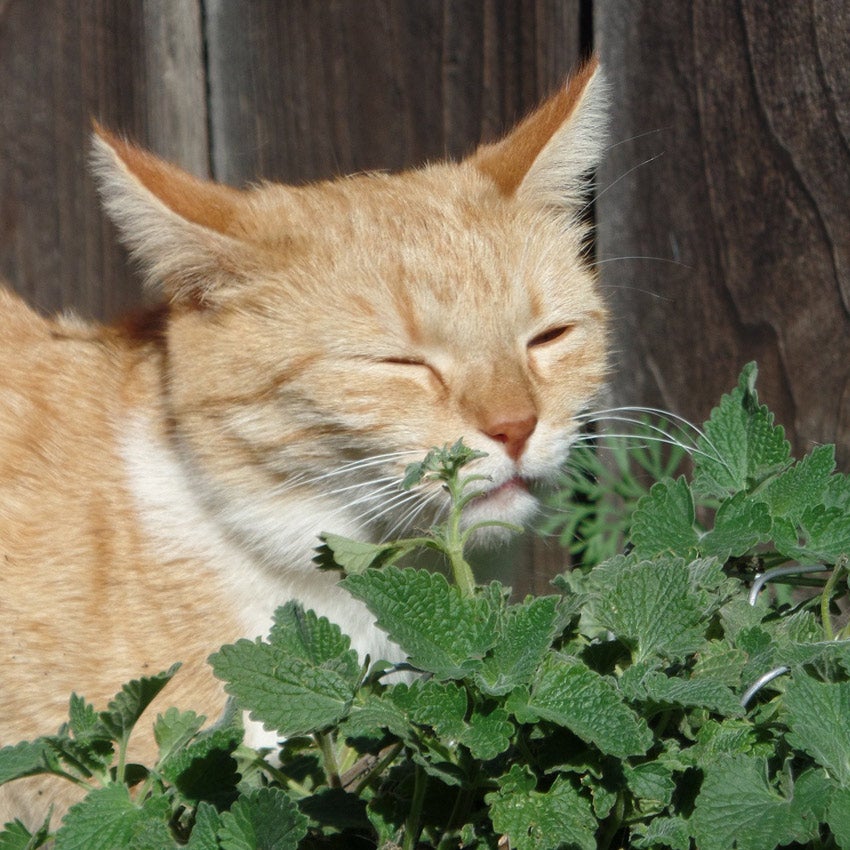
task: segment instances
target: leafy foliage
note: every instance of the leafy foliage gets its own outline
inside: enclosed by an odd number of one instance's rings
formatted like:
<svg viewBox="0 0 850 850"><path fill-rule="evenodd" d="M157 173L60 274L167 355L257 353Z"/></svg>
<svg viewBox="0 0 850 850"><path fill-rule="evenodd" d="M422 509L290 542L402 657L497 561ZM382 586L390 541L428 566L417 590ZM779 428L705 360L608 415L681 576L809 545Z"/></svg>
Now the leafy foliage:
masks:
<svg viewBox="0 0 850 850"><path fill-rule="evenodd" d="M576 550L592 563L559 576L550 595L515 601L501 584L476 585L462 549L472 529L461 530L460 512L475 492L462 470L474 456L462 443L434 451L408 471L406 487L428 478L442 482L452 498L451 516L428 537L371 545L325 534L321 561L346 573L341 584L365 604L409 659L400 672L379 661L365 670L338 627L292 601L280 609L267 639L223 646L210 660L236 704L224 721L209 729L195 713L169 709L153 725L160 756L151 768L124 764L127 741L143 710L176 669L125 686L104 712L73 695L67 725L56 735L0 749L0 783L36 773L55 773L91 789L53 834L11 823L0 834L0 850L38 847L53 839L57 848L192 848L196 850L252 850L256 848L458 848L545 850L624 847L714 850L768 850L778 846L850 849L850 639L835 602L846 592L850 546L850 482L835 470L834 449L823 445L795 462L781 428L756 397L756 368L750 364L695 439L692 478L674 477L681 459L638 449L641 469L660 480L633 482L631 509L617 531L620 551L601 559L586 538ZM240 746L242 709L285 738L273 762ZM399 565L400 556L423 545L444 553L453 579ZM603 513L591 501L604 496L601 479L573 491L586 533ZM800 581L803 568L818 571L807 596L775 589L777 581Z"/></svg>

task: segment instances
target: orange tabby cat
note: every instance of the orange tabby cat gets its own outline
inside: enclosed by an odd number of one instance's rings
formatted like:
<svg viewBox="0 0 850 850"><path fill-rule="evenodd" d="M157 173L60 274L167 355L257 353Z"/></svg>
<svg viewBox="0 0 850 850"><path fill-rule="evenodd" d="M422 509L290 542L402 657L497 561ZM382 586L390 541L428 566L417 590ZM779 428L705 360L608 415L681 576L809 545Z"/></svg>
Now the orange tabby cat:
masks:
<svg viewBox="0 0 850 850"><path fill-rule="evenodd" d="M475 469L491 477L490 491L468 507L468 519L528 520L536 504L526 485L553 478L564 460L576 427L572 417L597 393L605 373L605 310L580 252L586 232L579 219L588 176L602 150L606 94L594 62L509 134L458 164L437 164L397 175L369 174L298 188L266 184L243 191L201 181L103 131L96 135L94 160L107 210L164 301L141 319L109 327L40 318L10 293L0 295L0 746L53 731L65 718L72 689L101 707L124 681L185 662L159 702L218 716L225 696L204 660L223 643L266 632L274 608L294 597L343 626L360 654L399 658L364 609L311 564L321 530L372 539L428 522L445 504L440 488L406 493L397 487L406 464L458 436L488 454ZM52 789L32 806L39 780L0 787L0 818L42 814ZM140 756L150 758L151 741L139 735ZM265 742L261 729L249 728L250 743Z"/></svg>

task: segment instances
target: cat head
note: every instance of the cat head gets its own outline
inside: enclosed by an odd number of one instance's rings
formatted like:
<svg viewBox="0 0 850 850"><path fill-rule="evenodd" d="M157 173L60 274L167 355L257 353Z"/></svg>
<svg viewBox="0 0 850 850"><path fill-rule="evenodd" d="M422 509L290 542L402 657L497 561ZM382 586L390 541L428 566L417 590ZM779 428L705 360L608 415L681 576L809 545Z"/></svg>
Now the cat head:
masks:
<svg viewBox="0 0 850 850"><path fill-rule="evenodd" d="M439 490L405 493L397 488L406 464L421 458L429 448L462 439L487 454L473 470L490 477L489 493L468 505L469 520L525 521L535 509L528 485L553 479L564 461L576 428L573 418L599 391L606 372L606 311L582 252L588 232L582 218L590 174L602 154L606 108L605 85L593 61L500 141L482 146L460 163L439 163L398 174L371 173L299 187L265 184L242 190L200 180L100 129L94 139L94 160L105 204L124 240L168 305L164 358L169 414L183 455L207 501L231 527L273 558L294 503L338 512L312 532L379 526L393 535L433 518L445 499Z"/></svg>

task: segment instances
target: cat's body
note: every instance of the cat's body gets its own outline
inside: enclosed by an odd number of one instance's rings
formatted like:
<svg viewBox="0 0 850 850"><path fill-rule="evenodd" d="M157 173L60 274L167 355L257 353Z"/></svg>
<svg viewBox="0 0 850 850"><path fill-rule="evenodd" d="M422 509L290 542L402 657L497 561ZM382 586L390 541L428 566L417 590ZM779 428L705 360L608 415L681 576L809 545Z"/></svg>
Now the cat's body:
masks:
<svg viewBox="0 0 850 850"><path fill-rule="evenodd" d="M492 492L469 507L470 519L526 520L535 506L525 484L554 478L576 430L572 418L598 391L605 372L605 312L580 253L585 232L577 219L586 176L601 151L604 99L598 72L591 65L502 142L482 148L462 164L441 164L399 175L364 175L301 189L267 185L243 192L196 180L104 133L96 141L96 164L108 210L153 281L165 291L166 305L114 328L39 317L14 296L0 292L0 746L53 731L65 718L72 689L99 706L126 680L160 671L178 659L185 664L158 702L217 716L224 698L204 659L224 642L265 632L276 607L294 597L343 626L361 654L400 658L360 605L334 586L336 575L316 571L310 559L321 530L372 539L428 523L445 502L438 489L405 495L397 486L406 464L458 436L489 455L474 470L491 476ZM45 811L29 781L0 787L0 819ZM142 752L152 744L140 735L136 745Z"/></svg>

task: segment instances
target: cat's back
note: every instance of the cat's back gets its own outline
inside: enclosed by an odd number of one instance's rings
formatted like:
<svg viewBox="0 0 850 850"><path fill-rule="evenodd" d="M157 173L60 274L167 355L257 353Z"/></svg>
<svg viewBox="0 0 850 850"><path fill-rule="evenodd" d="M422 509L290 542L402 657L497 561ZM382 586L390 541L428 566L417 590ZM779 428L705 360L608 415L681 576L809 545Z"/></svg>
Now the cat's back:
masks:
<svg viewBox="0 0 850 850"><path fill-rule="evenodd" d="M54 527L86 500L81 498L92 488L92 478L115 466L113 422L121 394L122 355L101 329L75 320L50 319L40 316L15 295L0 287L0 498L0 525L6 554L24 544L21 534L29 528L40 550L44 545L41 526Z"/></svg>

